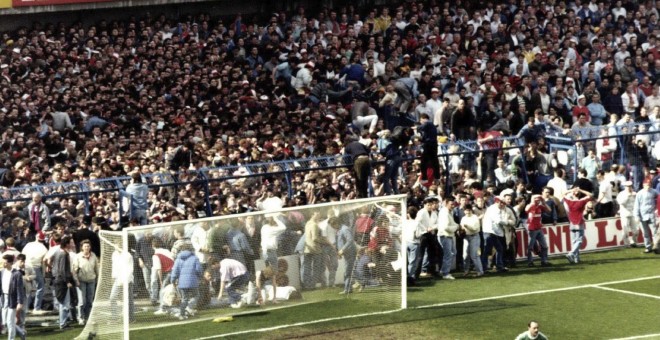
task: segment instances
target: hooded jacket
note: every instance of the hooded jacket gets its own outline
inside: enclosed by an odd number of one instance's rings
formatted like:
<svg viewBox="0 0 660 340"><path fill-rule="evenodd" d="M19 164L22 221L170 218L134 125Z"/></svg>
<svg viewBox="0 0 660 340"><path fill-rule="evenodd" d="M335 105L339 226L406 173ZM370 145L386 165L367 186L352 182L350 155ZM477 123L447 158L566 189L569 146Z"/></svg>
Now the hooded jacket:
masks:
<svg viewBox="0 0 660 340"><path fill-rule="evenodd" d="M201 264L198 258L189 250L184 250L178 254L177 258L176 258L172 272L171 278L173 282L178 280L178 288L183 289L197 288L199 284L199 279L203 272Z"/></svg>

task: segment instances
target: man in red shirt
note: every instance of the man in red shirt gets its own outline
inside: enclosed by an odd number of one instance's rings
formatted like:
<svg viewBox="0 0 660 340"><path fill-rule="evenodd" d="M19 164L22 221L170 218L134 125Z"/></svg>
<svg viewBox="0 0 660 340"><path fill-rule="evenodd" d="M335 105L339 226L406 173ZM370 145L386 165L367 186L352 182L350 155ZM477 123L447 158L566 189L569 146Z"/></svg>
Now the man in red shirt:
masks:
<svg viewBox="0 0 660 340"><path fill-rule="evenodd" d="M533 195L530 203L526 206L525 210L527 214L528 234L529 239L527 253L528 267L534 267L532 252L537 240L541 248L540 256L541 258L541 266L545 267L551 265L548 261L548 246L543 233L541 220L542 216L542 212L550 212L551 208L545 203L541 195Z"/></svg>
<svg viewBox="0 0 660 340"><path fill-rule="evenodd" d="M568 208L567 214L569 221L569 226L571 231L572 249L566 256L569 263L579 263L579 252L584 236L585 223L583 215L586 205L592 198L592 193L581 189L579 187L575 187L565 195L564 200ZM580 198L578 196L579 193L583 193L584 197Z"/></svg>

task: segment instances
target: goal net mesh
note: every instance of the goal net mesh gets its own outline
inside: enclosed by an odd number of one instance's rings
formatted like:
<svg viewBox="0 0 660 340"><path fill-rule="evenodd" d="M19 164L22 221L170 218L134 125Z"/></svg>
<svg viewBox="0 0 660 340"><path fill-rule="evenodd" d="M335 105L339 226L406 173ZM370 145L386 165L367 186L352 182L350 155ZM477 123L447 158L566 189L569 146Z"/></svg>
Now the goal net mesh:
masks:
<svg viewBox="0 0 660 340"><path fill-rule="evenodd" d="M405 217L405 195L337 202L184 221L179 221L139 227L134 225L119 232L101 231L101 268L93 308L79 339L100 339L143 338L164 332L174 338L198 338L232 333L241 334L264 328L401 309L405 306L405 270L401 226ZM250 315L251 322L233 322L231 327L218 327L218 322Z"/></svg>

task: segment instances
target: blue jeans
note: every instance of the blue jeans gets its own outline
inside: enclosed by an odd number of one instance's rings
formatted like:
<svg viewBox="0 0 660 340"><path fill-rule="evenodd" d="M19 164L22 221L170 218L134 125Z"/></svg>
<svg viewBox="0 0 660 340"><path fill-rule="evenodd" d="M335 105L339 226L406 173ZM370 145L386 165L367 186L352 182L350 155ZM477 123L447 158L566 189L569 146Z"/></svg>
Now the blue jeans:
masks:
<svg viewBox="0 0 660 340"><path fill-rule="evenodd" d="M198 294L198 288L179 288L179 292L181 296L180 313L181 316L184 316L186 308L195 309L197 304Z"/></svg>
<svg viewBox="0 0 660 340"><path fill-rule="evenodd" d="M36 292L35 297L34 310L41 310L43 301L44 289L45 279L44 281L43 268L39 267L34 269L36 277L35 279L36 283ZM28 308L28 306L25 307Z"/></svg>
<svg viewBox="0 0 660 340"><path fill-rule="evenodd" d="M580 249L584 236L584 229L571 229L571 233L572 247L571 252L569 252L569 255L573 256L575 261L575 262L579 262L579 259Z"/></svg>
<svg viewBox="0 0 660 340"><path fill-rule="evenodd" d="M80 281L80 289L82 293L82 297L83 299L82 304L82 308L80 317L86 320L89 318L91 312L92 306L93 300L94 302L95 288L96 283L94 279L93 281L88 282Z"/></svg>
<svg viewBox="0 0 660 340"><path fill-rule="evenodd" d="M481 260L478 255L478 252L481 247L481 241L479 233L472 235L466 235L464 240L466 241L467 253L464 257L464 268L465 272L468 272L470 263L470 259L471 260L478 274L483 274L483 268Z"/></svg>
<svg viewBox="0 0 660 340"><path fill-rule="evenodd" d="M66 295L63 301L59 301L57 298L54 300L58 300L59 308L59 324L60 328L65 327L68 319L70 306L70 294L71 290L67 288L66 293Z"/></svg>
<svg viewBox="0 0 660 340"><path fill-rule="evenodd" d="M401 156L395 156L390 159L387 159L386 163L384 181L384 192L388 195L393 193L399 195L398 182L399 169L401 165Z"/></svg>
<svg viewBox="0 0 660 340"><path fill-rule="evenodd" d="M548 255L548 246L544 235L542 229L529 231L528 230L529 238L527 253L527 259L529 263L533 263L533 247L537 240L541 247L541 253L540 255L542 263L546 263Z"/></svg>
<svg viewBox="0 0 660 340"><path fill-rule="evenodd" d="M440 241L443 251L443 255L441 271L443 276L445 276L449 274L451 270L451 266L455 259L456 251L454 240L454 237L439 236Z"/></svg>
<svg viewBox="0 0 660 340"><path fill-rule="evenodd" d="M17 333L21 333L25 330L21 326L20 331L17 327L16 320L16 309L10 307L2 305L2 320L5 325L8 336L8 339L14 339ZM8 299L5 299L5 304L8 305Z"/></svg>
<svg viewBox="0 0 660 340"><path fill-rule="evenodd" d="M344 283L344 292L348 292L352 291L352 284L353 270L355 265L356 257L356 252L348 252L343 254L345 264Z"/></svg>
<svg viewBox="0 0 660 340"><path fill-rule="evenodd" d="M418 266L421 261L421 257L419 243L411 243L409 242L407 246L408 256L408 277L415 279L415 272Z"/></svg>
<svg viewBox="0 0 660 340"><path fill-rule="evenodd" d="M488 258L494 246L496 252L495 258L497 271L504 269L503 256L504 248L497 235L489 233L484 233L485 247L484 252L481 256L482 263L483 269L488 268Z"/></svg>
<svg viewBox="0 0 660 340"><path fill-rule="evenodd" d="M236 290L242 288L246 286L249 282L249 272L244 274L233 278L230 282L226 284L225 289L230 299L231 303L235 303L241 300L241 294Z"/></svg>
<svg viewBox="0 0 660 340"><path fill-rule="evenodd" d="M655 226L655 220L651 219L651 220L644 221L640 221L639 225L642 230L642 231L644 238L644 245L647 250L652 250L653 244L653 237Z"/></svg>
<svg viewBox="0 0 660 340"><path fill-rule="evenodd" d="M136 209L132 209L131 214L131 220L135 219L141 225L147 225L148 223L147 213L146 210Z"/></svg>

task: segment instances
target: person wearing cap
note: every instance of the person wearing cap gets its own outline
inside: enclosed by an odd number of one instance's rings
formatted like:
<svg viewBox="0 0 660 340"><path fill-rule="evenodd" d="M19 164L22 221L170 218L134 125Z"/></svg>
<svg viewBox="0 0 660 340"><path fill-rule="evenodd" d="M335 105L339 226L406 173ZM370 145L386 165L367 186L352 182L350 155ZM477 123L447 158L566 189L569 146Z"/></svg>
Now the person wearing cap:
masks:
<svg viewBox="0 0 660 340"><path fill-rule="evenodd" d="M300 66L296 76L291 78L291 86L297 90L302 89L300 88L308 87L312 81L313 77L312 76L312 71L315 66L314 62L310 61Z"/></svg>
<svg viewBox="0 0 660 340"><path fill-rule="evenodd" d="M436 122L437 118L435 116L440 115L440 111L442 107L443 102L440 98L440 89L433 87L431 90L431 97L426 101L425 106L427 110L426 114L427 113L431 119L431 121Z"/></svg>
<svg viewBox="0 0 660 340"><path fill-rule="evenodd" d="M648 178L643 180L643 188L636 193L633 210L633 215L639 222L639 226L642 230L644 238L644 246L645 248L644 253L652 253L653 243L653 236L656 230L656 201L658 194L655 190L651 188L651 180Z"/></svg>
<svg viewBox="0 0 660 340"><path fill-rule="evenodd" d="M416 281L421 276L427 277L430 276L438 276L437 269L437 255L439 251L439 247L438 240L436 236L438 232L438 214L437 210L439 202L438 196L430 195L423 200L424 207L418 211L415 220L417 223L417 229L426 231L420 237L415 264L412 266L415 270L411 273ZM426 261L422 261L426 253Z"/></svg>
<svg viewBox="0 0 660 340"><path fill-rule="evenodd" d="M516 218L511 209L507 208L504 198L500 196L495 196L495 203L487 208L483 218L482 227L485 242L484 251L481 255L482 266L485 271L488 266L488 259L494 247L496 251L495 258L495 265L498 272L506 272L509 270L504 267L504 245L501 241L504 237L504 227L514 227Z"/></svg>
<svg viewBox="0 0 660 340"><path fill-rule="evenodd" d="M564 202L569 210L567 211L569 222L569 227L571 231L571 251L566 256L567 260L573 264L579 263L580 259L580 249L584 236L585 223L584 216L585 205L592 200L592 193L581 189L576 186L564 196ZM578 195L580 194L584 195L581 199Z"/></svg>
<svg viewBox="0 0 660 340"><path fill-rule="evenodd" d="M448 194L443 200L443 204L438 213L438 223L437 227L438 231L438 238L443 250L443 254L441 270L442 278L446 280L454 280L455 278L450 274L451 266L455 262L456 250L456 246L454 236L459 227L453 217L452 212L454 208L454 198Z"/></svg>
<svg viewBox="0 0 660 340"><path fill-rule="evenodd" d="M25 339L25 330L17 325L17 314L20 316L25 305L26 297L23 280L23 274L21 270L16 268L12 268L15 260L14 255L6 254L3 257L3 268L0 272L0 300L2 304L2 320L10 340L15 338L17 333L23 339Z"/></svg>
<svg viewBox="0 0 660 340"><path fill-rule="evenodd" d="M542 223L542 216L543 212L551 212L552 210L547 204L542 195L533 195L530 203L525 207L525 211L527 214L527 226L529 238L527 249L527 257L528 267L534 267L533 256L533 250L537 242L541 249L540 254L541 262L541 266L548 266L548 246L543 232ZM545 188L544 193L546 192L547 188Z"/></svg>
<svg viewBox="0 0 660 340"><path fill-rule="evenodd" d="M574 106L572 110L573 123L576 123L578 121L578 117L582 114L584 114L587 122L590 122L591 118L590 117L590 113L588 108L586 105L586 98L584 94L578 96L577 105Z"/></svg>
<svg viewBox="0 0 660 340"><path fill-rule="evenodd" d="M623 182L624 189L617 195L616 200L619 206L619 216L621 221L622 233L621 238L625 247L636 247L637 243L636 242L639 231L638 222L634 215L633 215L636 198L636 193L631 186L633 185L632 180Z"/></svg>

